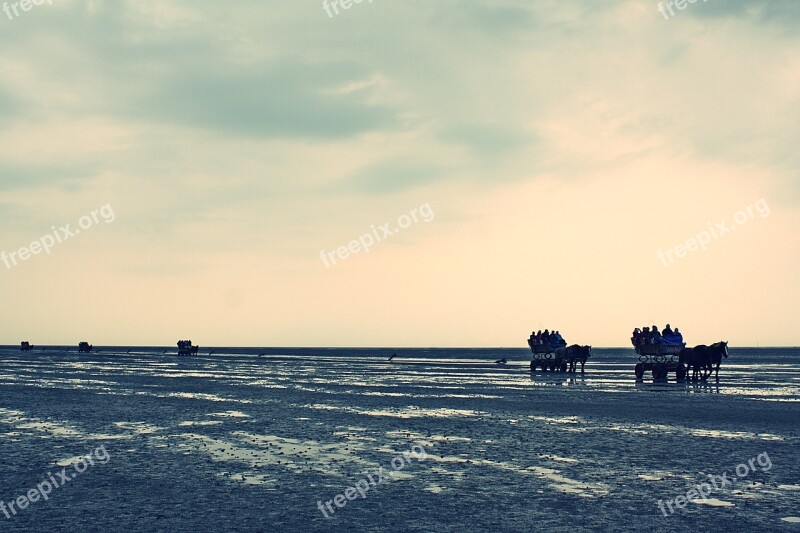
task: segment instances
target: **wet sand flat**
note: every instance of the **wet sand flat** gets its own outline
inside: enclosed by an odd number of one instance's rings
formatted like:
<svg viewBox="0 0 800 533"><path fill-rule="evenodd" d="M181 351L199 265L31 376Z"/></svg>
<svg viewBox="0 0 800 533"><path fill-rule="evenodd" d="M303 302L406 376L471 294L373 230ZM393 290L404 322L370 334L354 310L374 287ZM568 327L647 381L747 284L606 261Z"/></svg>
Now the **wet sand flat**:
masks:
<svg viewBox="0 0 800 533"><path fill-rule="evenodd" d="M606 530L626 531L741 530L797 531L800 512L800 408L798 351L732 350L718 383L635 382L632 369L636 359L631 350L596 350L583 375L529 373L525 350L467 351L401 351L391 364L380 351L271 350L260 358L257 351L228 351L181 358L152 350L105 349L88 355L55 350L27 354L0 348L0 500L9 503L102 444L111 458L106 464L93 464L65 485L7 518L0 512L2 531L58 530L147 531L561 531ZM658 502L675 499L712 476L736 476L736 467L760 456L769 458L769 469L755 461L742 478L664 517ZM319 507L383 467L386 479L325 517ZM425 449L424 459L408 454L414 445ZM501 356L510 359L506 367L491 364Z"/></svg>

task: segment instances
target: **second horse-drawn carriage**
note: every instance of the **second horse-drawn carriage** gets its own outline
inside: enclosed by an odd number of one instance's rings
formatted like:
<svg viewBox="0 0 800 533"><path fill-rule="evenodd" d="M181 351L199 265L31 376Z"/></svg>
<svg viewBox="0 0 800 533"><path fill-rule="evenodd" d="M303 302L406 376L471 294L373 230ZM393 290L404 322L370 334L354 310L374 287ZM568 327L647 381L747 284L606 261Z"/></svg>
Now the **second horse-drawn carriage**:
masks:
<svg viewBox="0 0 800 533"><path fill-rule="evenodd" d="M652 343L648 344L634 345L635 351L639 357L639 361L634 368L637 379L642 379L645 372L651 371L654 380L662 379L667 377L669 373L674 372L678 380L685 379L687 372L687 368L685 364L680 361L680 355L685 347L685 343L673 345L668 345Z"/></svg>
<svg viewBox="0 0 800 533"><path fill-rule="evenodd" d="M22 341L21 344L20 350L24 352L28 352L33 350L34 346L28 341Z"/></svg>
<svg viewBox="0 0 800 533"><path fill-rule="evenodd" d="M631 341L639 360L634 369L637 379L642 379L646 371L651 371L654 380L666 379L670 372L674 372L678 380L685 379L687 372L687 367L680 357L686 345L681 334L677 328L673 331L668 324L662 334L655 325L651 328L635 329Z"/></svg>
<svg viewBox="0 0 800 533"><path fill-rule="evenodd" d="M94 347L85 341L81 341L78 346L78 349L79 353L90 353Z"/></svg>
<svg viewBox="0 0 800 533"><path fill-rule="evenodd" d="M647 371L651 371L654 380L666 379L670 373L674 372L676 377L679 381L687 378L690 368L692 372L692 379L706 380L715 371L717 380L722 359L728 357L728 341L722 341L709 345L698 345L692 348L686 348L686 344L677 329L672 333L668 324L665 333L659 334L655 325L649 333L647 328L643 331L636 329L631 340L639 360L634 369L636 378L641 380ZM652 331L657 333L653 336Z"/></svg>

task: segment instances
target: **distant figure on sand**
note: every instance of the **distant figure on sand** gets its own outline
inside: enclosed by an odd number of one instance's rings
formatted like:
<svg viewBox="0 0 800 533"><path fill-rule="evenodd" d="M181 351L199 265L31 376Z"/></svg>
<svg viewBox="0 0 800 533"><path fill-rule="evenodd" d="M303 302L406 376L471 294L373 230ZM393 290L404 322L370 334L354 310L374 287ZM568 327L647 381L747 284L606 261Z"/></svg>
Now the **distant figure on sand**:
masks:
<svg viewBox="0 0 800 533"><path fill-rule="evenodd" d="M388 361L390 362L395 358L397 354L395 352L393 355L389 357Z"/></svg>

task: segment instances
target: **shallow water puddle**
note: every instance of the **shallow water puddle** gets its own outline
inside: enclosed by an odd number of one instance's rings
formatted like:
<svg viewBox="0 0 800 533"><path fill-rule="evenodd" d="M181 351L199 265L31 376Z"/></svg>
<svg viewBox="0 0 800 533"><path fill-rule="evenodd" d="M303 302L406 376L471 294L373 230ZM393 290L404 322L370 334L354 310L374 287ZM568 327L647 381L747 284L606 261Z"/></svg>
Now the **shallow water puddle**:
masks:
<svg viewBox="0 0 800 533"><path fill-rule="evenodd" d="M144 422L114 422L113 425L134 435L143 435L156 433L167 428L157 426Z"/></svg>
<svg viewBox="0 0 800 533"><path fill-rule="evenodd" d="M450 435L431 435L433 434L424 435L418 432L409 430L393 430L384 432L386 436L412 441L425 446L434 446L434 442L472 442L472 438Z"/></svg>
<svg viewBox="0 0 800 533"><path fill-rule="evenodd" d="M673 473L662 471L653 471L648 474L638 474L637 477L643 480L648 481L661 481L669 477L673 477Z"/></svg>
<svg viewBox="0 0 800 533"><path fill-rule="evenodd" d="M540 455L541 458L548 459L553 461L571 463L577 463L578 461L577 459L562 457L554 455L546 454L542 455Z"/></svg>
<svg viewBox="0 0 800 533"><path fill-rule="evenodd" d="M576 417L564 417L558 418L542 416L531 415L527 417L534 420L557 424L572 424L585 423L585 421Z"/></svg>
<svg viewBox="0 0 800 533"><path fill-rule="evenodd" d="M250 416L240 411L224 411L226 412L210 413L206 416L228 417L233 418L250 418Z"/></svg>
<svg viewBox="0 0 800 533"><path fill-rule="evenodd" d="M65 467L71 466L80 461L86 462L86 460L91 460L91 454L88 455L76 456L59 460L54 463L58 466Z"/></svg>
<svg viewBox="0 0 800 533"><path fill-rule="evenodd" d="M335 410L354 413L368 416L402 418L423 418L427 417L438 418L448 418L457 416L474 417L488 415L487 413L471 410L441 408L431 409L425 409L415 406L410 406L403 408L380 410L361 409L350 407L330 405L328 404L310 404L303 406L307 408L325 410Z"/></svg>
<svg viewBox="0 0 800 533"><path fill-rule="evenodd" d="M345 476L353 472L353 463L362 466L372 466L372 464L359 458L355 453L364 450L351 442L345 443L325 444L314 441L307 441L270 435L259 435L243 432L235 432L230 435L236 440L227 440L189 433L174 435L169 439L179 439L175 449L187 454L200 453L209 455L213 461L223 463L240 463L248 469L241 472L224 472L220 474L228 480L252 484L261 484L274 481L262 469L272 467L281 467L298 473L313 472L333 476ZM160 447L170 447L168 442ZM166 441L166 436L157 438Z"/></svg>
<svg viewBox="0 0 800 533"><path fill-rule="evenodd" d="M439 467L433 467L429 470L432 472L439 475L450 476L457 478L460 480L465 476L465 472L461 471L452 471Z"/></svg>
<svg viewBox="0 0 800 533"><path fill-rule="evenodd" d="M590 498L607 495L609 492L606 487L599 484L594 484L580 481L569 478L560 474L558 470L533 466L529 469L538 476L547 479L550 487L560 492L572 494L582 497Z"/></svg>
<svg viewBox="0 0 800 533"><path fill-rule="evenodd" d="M714 498L706 498L708 499L703 499L689 500L693 503L712 506L717 507L732 507L736 505L731 502L721 500Z"/></svg>
<svg viewBox="0 0 800 533"><path fill-rule="evenodd" d="M175 398L196 399L218 402L227 402L247 404L253 403L250 400L234 398L224 398L217 395L204 393L171 392L163 395L156 394L157 397Z"/></svg>

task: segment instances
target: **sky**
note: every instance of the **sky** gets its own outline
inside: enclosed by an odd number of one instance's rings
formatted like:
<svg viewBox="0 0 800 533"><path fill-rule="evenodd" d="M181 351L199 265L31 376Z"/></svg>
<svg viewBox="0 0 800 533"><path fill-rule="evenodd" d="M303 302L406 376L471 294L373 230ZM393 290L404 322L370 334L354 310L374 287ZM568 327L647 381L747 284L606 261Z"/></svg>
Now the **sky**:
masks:
<svg viewBox="0 0 800 533"><path fill-rule="evenodd" d="M699 0L680 9L649 0L368 0L348 6L312 1L45 0L39 5L6 2L0 15L0 247L0 343L135 345L171 345L184 337L204 346L524 347L532 329L558 329L570 343L628 347L632 328L651 324L679 326L690 346L728 340L731 346L800 345L796 321L800 291L800 3L793 0Z"/></svg>

